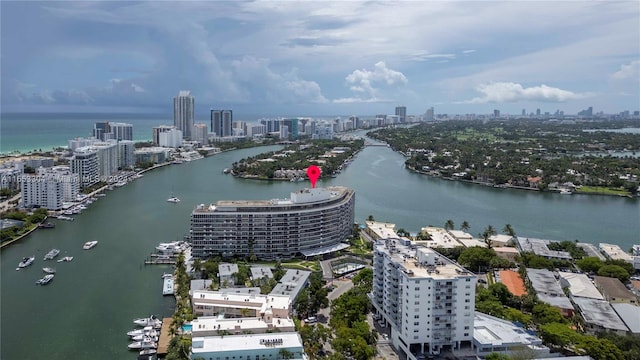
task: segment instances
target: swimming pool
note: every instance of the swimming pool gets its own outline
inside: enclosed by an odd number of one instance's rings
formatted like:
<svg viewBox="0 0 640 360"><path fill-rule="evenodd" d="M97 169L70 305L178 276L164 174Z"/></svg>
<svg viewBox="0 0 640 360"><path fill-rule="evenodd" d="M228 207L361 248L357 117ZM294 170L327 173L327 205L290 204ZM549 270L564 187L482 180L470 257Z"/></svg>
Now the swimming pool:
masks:
<svg viewBox="0 0 640 360"><path fill-rule="evenodd" d="M185 332L191 332L192 330L192 324L186 324L182 326L182 330Z"/></svg>

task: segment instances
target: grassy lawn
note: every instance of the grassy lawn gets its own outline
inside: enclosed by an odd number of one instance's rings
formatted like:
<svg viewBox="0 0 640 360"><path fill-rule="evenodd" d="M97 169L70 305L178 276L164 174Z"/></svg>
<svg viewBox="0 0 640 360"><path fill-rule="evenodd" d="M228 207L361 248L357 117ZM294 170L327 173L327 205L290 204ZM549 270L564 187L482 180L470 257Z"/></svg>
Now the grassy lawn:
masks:
<svg viewBox="0 0 640 360"><path fill-rule="evenodd" d="M631 194L623 188L610 188L606 187L588 186L582 186L577 189L577 193L591 194L612 195L619 195L626 196Z"/></svg>

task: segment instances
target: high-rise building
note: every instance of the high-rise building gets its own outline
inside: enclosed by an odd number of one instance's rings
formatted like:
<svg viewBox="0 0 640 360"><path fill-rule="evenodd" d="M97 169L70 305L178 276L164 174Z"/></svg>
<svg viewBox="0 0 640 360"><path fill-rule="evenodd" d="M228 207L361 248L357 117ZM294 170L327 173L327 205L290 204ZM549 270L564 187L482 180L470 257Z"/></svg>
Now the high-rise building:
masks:
<svg viewBox="0 0 640 360"><path fill-rule="evenodd" d="M297 139L299 135L299 120L296 118L293 118L289 119L284 119L281 124L288 127L288 136L292 139Z"/></svg>
<svg viewBox="0 0 640 360"><path fill-rule="evenodd" d="M232 136L233 134L232 126L233 122L233 115L232 110L217 110L211 109L211 129L217 137L225 137Z"/></svg>
<svg viewBox="0 0 640 360"><path fill-rule="evenodd" d="M167 125L159 125L161 126L156 126L152 128L152 140L154 145L159 146L160 142L160 133L161 133L173 130L171 129L176 129L176 127Z"/></svg>
<svg viewBox="0 0 640 360"><path fill-rule="evenodd" d="M434 109L435 108L431 107L427 109L426 114L426 121L434 121Z"/></svg>
<svg viewBox="0 0 640 360"><path fill-rule="evenodd" d="M118 160L118 167L121 169L129 169L135 166L135 143L130 140L123 140L118 142L118 151L119 155Z"/></svg>
<svg viewBox="0 0 640 360"><path fill-rule="evenodd" d="M206 146L208 145L208 128L206 124L204 123L197 123L193 125L192 136L192 141L196 141L200 143L201 145Z"/></svg>
<svg viewBox="0 0 640 360"><path fill-rule="evenodd" d="M265 260L286 259L300 256L311 257L337 251L349 246L343 242L351 235L354 219L355 194L352 189L340 187L304 189L291 193L291 199L219 201L215 204L198 206L191 214L192 255L202 259L214 256L254 256Z"/></svg>
<svg viewBox="0 0 640 360"><path fill-rule="evenodd" d="M184 137L181 131L175 128L159 133L159 146L163 147L167 147L176 148L182 146L182 140Z"/></svg>
<svg viewBox="0 0 640 360"><path fill-rule="evenodd" d="M174 125L177 129L182 131L183 139L191 139L191 132L194 122L194 98L189 91L183 90L179 92L178 96L174 97Z"/></svg>
<svg viewBox="0 0 640 360"><path fill-rule="evenodd" d="M536 116L540 116L541 114L541 110L538 108L536 111Z"/></svg>
<svg viewBox="0 0 640 360"><path fill-rule="evenodd" d="M522 113L521 114L523 117L526 116L526 109L522 109Z"/></svg>
<svg viewBox="0 0 640 360"><path fill-rule="evenodd" d="M500 110L496 109L494 109L493 115L494 113L494 118L500 118Z"/></svg>
<svg viewBox="0 0 640 360"><path fill-rule="evenodd" d="M378 240L374 250L374 281L371 297L373 306L381 324L391 328L391 340L395 348L406 354L408 360L417 360L426 355L435 355L446 349L458 349L464 346L471 347L473 341L476 276L432 249L422 247L407 240L393 239Z"/></svg>
<svg viewBox="0 0 640 360"><path fill-rule="evenodd" d="M103 141L111 138L111 134L109 122L97 122L94 124L93 135L96 139L101 140Z"/></svg>
<svg viewBox="0 0 640 360"><path fill-rule="evenodd" d="M36 175L25 175L24 181L21 182L21 190L22 194L21 201L21 207L25 208L35 206L43 207L49 210L61 210L64 202L68 202L75 201L80 191L80 179L78 174L73 174L68 166L57 166L49 168L38 168Z"/></svg>
<svg viewBox="0 0 640 360"><path fill-rule="evenodd" d="M79 175L79 179L81 188L85 188L94 185L100 181L99 166L97 150L90 146L86 146L75 149L73 157L70 161L70 167L72 172Z"/></svg>
<svg viewBox="0 0 640 360"><path fill-rule="evenodd" d="M395 115L399 117L400 124L401 123L405 123L406 121L406 106L397 106L395 109Z"/></svg>
<svg viewBox="0 0 640 360"><path fill-rule="evenodd" d="M133 125L128 123L113 122L109 122L108 124L112 135L112 139L119 141L124 140L133 140ZM106 140L108 139L103 139Z"/></svg>

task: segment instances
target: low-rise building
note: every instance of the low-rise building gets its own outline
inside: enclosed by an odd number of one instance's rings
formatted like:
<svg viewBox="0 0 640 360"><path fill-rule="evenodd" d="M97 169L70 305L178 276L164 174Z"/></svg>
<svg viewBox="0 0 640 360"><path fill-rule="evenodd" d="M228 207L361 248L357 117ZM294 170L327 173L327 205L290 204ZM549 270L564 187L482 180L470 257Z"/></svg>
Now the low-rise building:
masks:
<svg viewBox="0 0 640 360"><path fill-rule="evenodd" d="M611 305L614 310L627 327L632 335L640 335L640 307L633 305L625 303L615 303Z"/></svg>
<svg viewBox="0 0 640 360"><path fill-rule="evenodd" d="M604 296L605 299L611 302L616 302L625 303L636 304L638 301L637 297L627 289L624 285L619 279L615 278L599 276L595 276L594 279L595 286L597 287Z"/></svg>
<svg viewBox="0 0 640 360"><path fill-rule="evenodd" d="M365 232L375 240L382 239L393 238L397 238L399 237L396 232L395 225L396 224L380 222L372 221L366 221Z"/></svg>
<svg viewBox="0 0 640 360"><path fill-rule="evenodd" d="M547 246L553 241L549 240L531 238L517 237L517 243L518 247L521 252L531 252L537 255L548 259L555 260L572 260L571 256L568 252L564 251L560 251L550 250Z"/></svg>
<svg viewBox="0 0 640 360"><path fill-rule="evenodd" d="M497 234L489 237L489 241L490 240L493 247L504 247L509 246L514 244L514 237L509 235L501 234Z"/></svg>
<svg viewBox="0 0 640 360"><path fill-rule="evenodd" d="M227 335L237 335L251 333L255 334L273 332L295 332L295 325L292 319L288 318L282 318L272 319L268 321L260 318L251 317L241 318L227 318L223 319L216 317L200 317L191 321L192 327L192 337L214 336Z"/></svg>
<svg viewBox="0 0 640 360"><path fill-rule="evenodd" d="M581 274L566 272L558 272L560 279L560 283L563 288L568 288L571 297L582 297L603 300L604 298L589 278L585 274Z"/></svg>
<svg viewBox="0 0 640 360"><path fill-rule="evenodd" d="M293 303L302 289L307 286L311 272L302 270L289 269L272 290L269 295L278 296L285 296L290 298L290 302Z"/></svg>
<svg viewBox="0 0 640 360"><path fill-rule="evenodd" d="M633 264L633 259L631 255L630 255L620 248L620 246L611 244L604 243L600 243L599 246L600 250L604 253L607 258L615 260L623 260Z"/></svg>
<svg viewBox="0 0 640 360"><path fill-rule="evenodd" d="M527 276L532 286L536 292L538 299L555 307L561 310L562 314L567 317L571 317L574 312L574 308L570 301L564 293L562 288L552 272L545 269L538 269L526 268Z"/></svg>
<svg viewBox="0 0 640 360"><path fill-rule="evenodd" d="M237 264L229 263L220 263L218 267L220 284L223 287L230 287L235 285L235 281L234 274L238 273L239 269ZM240 285L245 285L243 284L237 284Z"/></svg>
<svg viewBox="0 0 640 360"><path fill-rule="evenodd" d="M430 235L430 240L422 240L417 243L432 248L453 248L458 247L463 245L455 239L457 238L452 235L444 228L430 227L425 227L421 229L421 231Z"/></svg>
<svg viewBox="0 0 640 360"><path fill-rule="evenodd" d="M606 331L610 331L623 336L629 330L607 301L580 297L575 297L573 300L585 321L585 329L587 333L596 334Z"/></svg>
<svg viewBox="0 0 640 360"><path fill-rule="evenodd" d="M289 353L289 359L294 360L302 360L306 358L301 339L299 334L294 332L288 333L276 333L237 335L225 336L194 337L192 341L192 350L191 359L197 359L201 358L217 360L226 360L234 358L240 360L267 359L281 359L284 352Z"/></svg>
<svg viewBox="0 0 640 360"><path fill-rule="evenodd" d="M291 309L292 302L288 296L282 296L255 294L248 294L230 293L226 291L214 291L200 290L198 291L192 291L192 301L193 311L195 316L223 316L227 318L239 318L252 317L261 318L268 322L274 318L284 319L289 317Z"/></svg>
<svg viewBox="0 0 640 360"><path fill-rule="evenodd" d="M511 247L493 247L494 252L495 251L496 255L504 259L514 262L516 261L516 257L520 254L517 248Z"/></svg>
<svg viewBox="0 0 640 360"><path fill-rule="evenodd" d="M482 313L476 311L474 321L474 330L473 334L474 346L479 357L484 357L494 352L506 355L514 355L522 352L523 350L536 357L545 358L550 354L550 349L543 344L541 339L532 334L526 329L516 326L513 322L501 319Z"/></svg>
<svg viewBox="0 0 640 360"><path fill-rule="evenodd" d="M265 278L271 279L273 278L273 274L271 268L262 266L253 266L250 268L252 275L252 280L256 280Z"/></svg>

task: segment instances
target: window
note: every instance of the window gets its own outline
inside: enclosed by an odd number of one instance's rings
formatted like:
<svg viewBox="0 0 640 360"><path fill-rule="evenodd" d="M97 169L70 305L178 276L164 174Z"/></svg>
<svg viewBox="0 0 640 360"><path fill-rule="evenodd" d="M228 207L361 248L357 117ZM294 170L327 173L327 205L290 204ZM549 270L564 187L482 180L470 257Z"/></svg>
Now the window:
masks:
<svg viewBox="0 0 640 360"><path fill-rule="evenodd" d="M417 326L419 325L419 322L414 322L414 325Z"/></svg>
<svg viewBox="0 0 640 360"><path fill-rule="evenodd" d="M464 329L465 330L469 330L470 327L469 326L465 326Z"/></svg>
<svg viewBox="0 0 640 360"><path fill-rule="evenodd" d="M415 301L414 304L415 305L419 305L419 301Z"/></svg>
<svg viewBox="0 0 640 360"><path fill-rule="evenodd" d="M415 287L415 291L419 291L421 289L419 287Z"/></svg>
<svg viewBox="0 0 640 360"><path fill-rule="evenodd" d="M416 319L419 319L419 315L414 315L415 320Z"/></svg>
<svg viewBox="0 0 640 360"><path fill-rule="evenodd" d="M465 338L467 336L469 336L469 333L464 333Z"/></svg>

